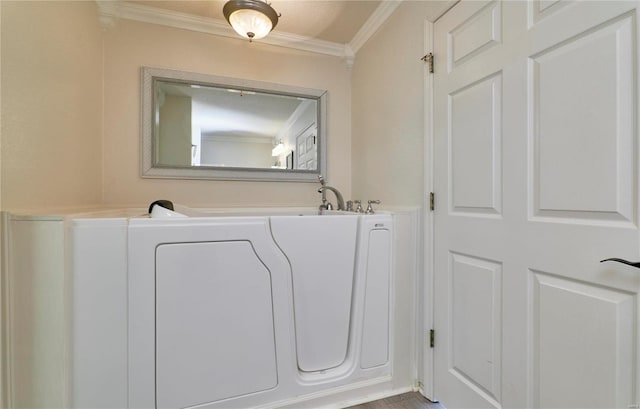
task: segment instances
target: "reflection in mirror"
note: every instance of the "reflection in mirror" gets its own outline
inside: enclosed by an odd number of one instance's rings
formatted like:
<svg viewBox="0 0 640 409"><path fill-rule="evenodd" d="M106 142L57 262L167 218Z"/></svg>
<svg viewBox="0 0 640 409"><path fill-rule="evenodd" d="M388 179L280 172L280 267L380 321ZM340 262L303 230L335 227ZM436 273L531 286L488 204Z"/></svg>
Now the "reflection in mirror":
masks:
<svg viewBox="0 0 640 409"><path fill-rule="evenodd" d="M317 174L326 173L325 141L326 95L325 91L252 81L167 70L143 68L142 175L146 177L317 181Z"/></svg>

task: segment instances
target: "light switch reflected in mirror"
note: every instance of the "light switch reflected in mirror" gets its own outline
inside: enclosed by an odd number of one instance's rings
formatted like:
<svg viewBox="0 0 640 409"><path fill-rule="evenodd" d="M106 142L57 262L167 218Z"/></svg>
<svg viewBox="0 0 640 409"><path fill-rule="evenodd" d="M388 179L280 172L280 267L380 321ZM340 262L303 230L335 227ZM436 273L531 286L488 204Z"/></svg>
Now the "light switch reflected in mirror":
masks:
<svg viewBox="0 0 640 409"><path fill-rule="evenodd" d="M142 177L310 181L315 183L318 174L326 173L325 125L326 121L326 91L286 86L275 84L161 69L143 68L143 117L142 142L143 148Z"/></svg>

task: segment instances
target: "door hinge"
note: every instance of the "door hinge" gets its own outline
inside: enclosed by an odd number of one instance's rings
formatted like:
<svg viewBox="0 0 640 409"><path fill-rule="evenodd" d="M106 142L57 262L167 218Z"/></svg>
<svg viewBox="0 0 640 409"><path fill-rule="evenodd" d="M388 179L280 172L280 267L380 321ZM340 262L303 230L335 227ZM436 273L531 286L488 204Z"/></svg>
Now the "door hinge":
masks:
<svg viewBox="0 0 640 409"><path fill-rule="evenodd" d="M429 64L429 73L434 73L434 57L433 53L428 53L421 58L421 60Z"/></svg>
<svg viewBox="0 0 640 409"><path fill-rule="evenodd" d="M435 331L434 329L430 329L429 334L429 342L430 348L434 348L435 344Z"/></svg>
<svg viewBox="0 0 640 409"><path fill-rule="evenodd" d="M431 211L434 211L435 209L435 196L434 192L430 192L429 199L429 206Z"/></svg>

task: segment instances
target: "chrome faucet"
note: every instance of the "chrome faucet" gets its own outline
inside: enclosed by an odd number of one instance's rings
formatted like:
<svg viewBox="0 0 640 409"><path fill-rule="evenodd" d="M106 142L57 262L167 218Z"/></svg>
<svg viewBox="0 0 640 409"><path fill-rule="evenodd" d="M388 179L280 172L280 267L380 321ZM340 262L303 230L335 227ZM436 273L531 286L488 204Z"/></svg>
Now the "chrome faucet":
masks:
<svg viewBox="0 0 640 409"><path fill-rule="evenodd" d="M368 200L368 204L365 214L374 214L375 212L372 206L372 204L379 204L382 202L379 200Z"/></svg>
<svg viewBox="0 0 640 409"><path fill-rule="evenodd" d="M364 211L361 204L361 200L354 200L354 204L356 205L356 210L355 208L354 212L359 213L364 213Z"/></svg>
<svg viewBox="0 0 640 409"><path fill-rule="evenodd" d="M349 212L353 212L354 211L353 207L353 203L354 203L352 200L348 200L346 203L346 208L345 210Z"/></svg>
<svg viewBox="0 0 640 409"><path fill-rule="evenodd" d="M321 204L319 207L320 212L321 214L323 210L331 210L332 208L332 204L327 201L326 196L326 190L325 190L321 188L317 191L322 194L321 199ZM321 185L323 187L327 184L322 176L323 175L318 175L318 178Z"/></svg>
<svg viewBox="0 0 640 409"><path fill-rule="evenodd" d="M337 202L337 210L345 210L344 200L342 195L336 188L326 185L326 182L322 176L323 175L319 175L318 178L321 185L317 192L322 194L322 203L320 206L320 210L332 210L333 208L330 202L327 201L326 196L326 190L330 190L335 194Z"/></svg>

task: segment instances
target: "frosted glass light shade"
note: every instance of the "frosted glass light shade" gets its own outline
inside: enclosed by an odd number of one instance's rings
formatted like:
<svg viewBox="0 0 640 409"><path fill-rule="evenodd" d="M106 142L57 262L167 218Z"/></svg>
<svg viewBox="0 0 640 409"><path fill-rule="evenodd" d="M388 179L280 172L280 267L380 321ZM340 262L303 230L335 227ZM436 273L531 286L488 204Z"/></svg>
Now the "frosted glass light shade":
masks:
<svg viewBox="0 0 640 409"><path fill-rule="evenodd" d="M272 22L263 14L253 10L245 9L243 10L239 10L231 14L229 20L234 30L240 35L246 38L255 39L260 39L265 37L272 29Z"/></svg>
<svg viewBox="0 0 640 409"><path fill-rule="evenodd" d="M260 0L230 0L225 5L223 9L223 14L235 31L241 36L251 40L264 38L274 28L278 21L278 15L272 7L264 1Z"/></svg>

